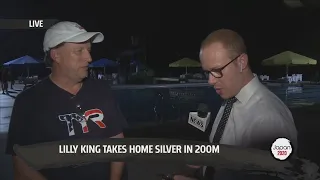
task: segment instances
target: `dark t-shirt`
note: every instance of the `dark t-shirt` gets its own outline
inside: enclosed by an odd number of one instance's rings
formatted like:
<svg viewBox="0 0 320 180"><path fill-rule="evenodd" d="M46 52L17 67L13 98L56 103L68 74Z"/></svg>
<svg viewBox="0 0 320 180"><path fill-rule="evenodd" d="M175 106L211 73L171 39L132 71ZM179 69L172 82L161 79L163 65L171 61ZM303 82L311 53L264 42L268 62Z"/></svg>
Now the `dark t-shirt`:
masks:
<svg viewBox="0 0 320 180"><path fill-rule="evenodd" d="M75 96L60 88L48 78L18 95L15 101L11 118L9 129L6 152L8 154L15 155L13 148L13 144L28 145L45 142L79 138L100 138L111 137L122 133L123 129L127 124L121 113L108 85L105 81L89 79L86 79L82 87L76 96ZM63 168L45 169L39 171L49 180L86 180L84 179L106 180L110 178L110 163L93 163L87 165L67 167ZM84 121L81 117L82 113L86 117Z"/></svg>

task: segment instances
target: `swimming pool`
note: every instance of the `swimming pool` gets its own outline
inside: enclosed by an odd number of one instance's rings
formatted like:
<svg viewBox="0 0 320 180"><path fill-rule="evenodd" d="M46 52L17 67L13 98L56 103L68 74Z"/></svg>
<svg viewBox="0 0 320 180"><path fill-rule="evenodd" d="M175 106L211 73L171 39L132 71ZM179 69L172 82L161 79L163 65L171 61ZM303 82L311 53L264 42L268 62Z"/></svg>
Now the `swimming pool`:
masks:
<svg viewBox="0 0 320 180"><path fill-rule="evenodd" d="M179 116L186 121L188 112L196 110L199 103L206 103L212 111L214 113L218 111L222 101L220 97L216 94L215 90L206 83L191 83L189 84L170 84L148 85L118 85L112 87L119 103L120 108L128 121L129 125L135 125L152 123L150 124L161 123L163 119L164 121L177 120ZM320 103L320 86L314 85L305 85L304 87L300 87L268 86L268 88L273 92L290 107L296 106L309 105L312 103Z"/></svg>

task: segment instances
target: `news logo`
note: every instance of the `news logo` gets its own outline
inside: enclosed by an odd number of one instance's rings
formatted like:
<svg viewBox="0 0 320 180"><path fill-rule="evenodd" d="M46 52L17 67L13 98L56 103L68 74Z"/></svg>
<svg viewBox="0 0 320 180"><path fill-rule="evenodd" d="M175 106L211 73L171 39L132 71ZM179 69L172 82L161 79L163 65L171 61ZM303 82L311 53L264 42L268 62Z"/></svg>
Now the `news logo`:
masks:
<svg viewBox="0 0 320 180"><path fill-rule="evenodd" d="M207 115L207 117L203 118L199 117L197 112L191 112L189 113L188 124L189 124L202 131L205 132L206 129L209 123L211 114L210 115L210 111Z"/></svg>
<svg viewBox="0 0 320 180"><path fill-rule="evenodd" d="M273 143L271 147L271 151L275 159L282 161L286 160L291 154L293 150L292 151L292 146L289 139L283 138L279 138L277 139L276 139L274 143Z"/></svg>
<svg viewBox="0 0 320 180"><path fill-rule="evenodd" d="M203 120L202 122L201 120L196 118L192 116L190 118L190 122L198 126L198 127L203 128L204 126Z"/></svg>

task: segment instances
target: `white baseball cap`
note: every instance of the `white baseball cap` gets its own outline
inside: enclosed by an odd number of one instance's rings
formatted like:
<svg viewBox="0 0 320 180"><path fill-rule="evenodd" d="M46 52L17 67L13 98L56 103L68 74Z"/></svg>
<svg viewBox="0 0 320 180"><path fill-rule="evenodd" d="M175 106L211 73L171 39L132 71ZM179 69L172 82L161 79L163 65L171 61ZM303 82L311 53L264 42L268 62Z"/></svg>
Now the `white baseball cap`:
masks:
<svg viewBox="0 0 320 180"><path fill-rule="evenodd" d="M46 31L43 44L43 48L44 52L48 51L52 48L64 42L79 43L84 42L94 37L92 43L98 43L103 41L104 39L104 35L100 32L87 32L83 27L76 23L74 22L64 21L56 24L51 27Z"/></svg>

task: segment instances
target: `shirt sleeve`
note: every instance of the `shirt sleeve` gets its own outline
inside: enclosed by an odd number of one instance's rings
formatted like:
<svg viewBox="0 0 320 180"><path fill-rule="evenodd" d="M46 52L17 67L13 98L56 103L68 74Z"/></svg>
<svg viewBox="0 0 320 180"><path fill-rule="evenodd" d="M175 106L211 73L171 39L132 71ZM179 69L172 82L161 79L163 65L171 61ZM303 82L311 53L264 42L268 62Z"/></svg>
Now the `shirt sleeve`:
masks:
<svg viewBox="0 0 320 180"><path fill-rule="evenodd" d="M24 99L23 99L18 95L14 103L10 121L8 134L7 137L6 154L15 156L16 155L13 149L13 147L15 144L19 144L19 145L23 144L24 141L26 136L25 135L23 132L24 123L26 112L24 104Z"/></svg>
<svg viewBox="0 0 320 180"><path fill-rule="evenodd" d="M281 117L273 116L269 116L259 117L258 121L250 128L249 139L247 143L247 147L260 149L263 150L269 150L276 139L281 137L282 138L292 139L292 135L290 133L290 125L286 124L284 119L280 116Z"/></svg>

